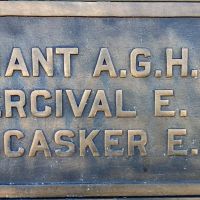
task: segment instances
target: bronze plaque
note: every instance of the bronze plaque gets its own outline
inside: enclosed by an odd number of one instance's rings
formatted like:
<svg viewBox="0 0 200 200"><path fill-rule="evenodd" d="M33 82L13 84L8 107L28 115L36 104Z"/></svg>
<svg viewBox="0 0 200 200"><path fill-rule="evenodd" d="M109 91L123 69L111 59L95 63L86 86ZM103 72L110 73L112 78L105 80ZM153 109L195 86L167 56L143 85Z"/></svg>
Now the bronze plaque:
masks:
<svg viewBox="0 0 200 200"><path fill-rule="evenodd" d="M92 196L149 196L200 195L200 76L200 3L180 3L176 2L166 3L115 3L25 2L0 2L0 125L0 197L41 197Z"/></svg>

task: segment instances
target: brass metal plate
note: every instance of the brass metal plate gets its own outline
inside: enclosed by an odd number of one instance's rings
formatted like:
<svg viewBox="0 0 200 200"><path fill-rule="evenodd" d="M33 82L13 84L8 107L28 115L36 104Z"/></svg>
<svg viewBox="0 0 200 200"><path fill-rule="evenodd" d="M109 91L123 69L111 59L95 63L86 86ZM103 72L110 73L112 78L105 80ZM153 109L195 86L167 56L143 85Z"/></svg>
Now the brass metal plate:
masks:
<svg viewBox="0 0 200 200"><path fill-rule="evenodd" d="M0 197L17 197L116 196L157 196L200 195L199 121L200 117L199 85L200 53L200 7L199 3L158 2L150 3L118 3L102 2L98 3L42 2L4 2L0 1L0 108L1 112L0 125Z"/></svg>

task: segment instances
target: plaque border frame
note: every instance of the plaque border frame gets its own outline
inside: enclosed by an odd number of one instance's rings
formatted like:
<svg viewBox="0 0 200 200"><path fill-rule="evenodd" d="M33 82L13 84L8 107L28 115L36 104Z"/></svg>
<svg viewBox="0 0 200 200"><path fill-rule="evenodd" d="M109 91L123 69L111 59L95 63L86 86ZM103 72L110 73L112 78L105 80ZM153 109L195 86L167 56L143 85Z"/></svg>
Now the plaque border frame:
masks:
<svg viewBox="0 0 200 200"><path fill-rule="evenodd" d="M120 18L129 17L146 17L144 18L152 17L150 18L157 17L167 18L172 17L200 17L200 2L192 1L194 2L181 2L174 0L174 2L118 2L73 2L51 1L47 2L43 1L0 1L0 17L6 16L43 17L122 17Z"/></svg>
<svg viewBox="0 0 200 200"><path fill-rule="evenodd" d="M182 18L187 17L196 18L200 18L200 2L195 1L187 2L181 1L171 2L167 1L159 2L94 2L63 2L57 1L51 2L31 1L27 2L23 1L0 1L0 17L10 16L23 17L99 17L142 18L153 18L157 17L162 18ZM0 198L37 198L44 197L48 198L55 197L91 197L134 196L196 196L200 195L200 183L156 183L146 182L148 183L124 184L62 184L58 183L52 184L44 184L0 185Z"/></svg>

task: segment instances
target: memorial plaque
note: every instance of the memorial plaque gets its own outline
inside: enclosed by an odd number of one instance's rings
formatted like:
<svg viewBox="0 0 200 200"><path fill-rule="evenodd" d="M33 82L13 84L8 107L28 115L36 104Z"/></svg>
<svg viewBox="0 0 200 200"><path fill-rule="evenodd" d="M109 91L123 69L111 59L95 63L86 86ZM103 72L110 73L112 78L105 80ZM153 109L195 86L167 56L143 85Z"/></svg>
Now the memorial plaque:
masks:
<svg viewBox="0 0 200 200"><path fill-rule="evenodd" d="M153 196L200 195L200 73L200 3L180 3L176 2L166 3L111 3L29 2L0 2L0 134L0 197L56 197L79 196Z"/></svg>

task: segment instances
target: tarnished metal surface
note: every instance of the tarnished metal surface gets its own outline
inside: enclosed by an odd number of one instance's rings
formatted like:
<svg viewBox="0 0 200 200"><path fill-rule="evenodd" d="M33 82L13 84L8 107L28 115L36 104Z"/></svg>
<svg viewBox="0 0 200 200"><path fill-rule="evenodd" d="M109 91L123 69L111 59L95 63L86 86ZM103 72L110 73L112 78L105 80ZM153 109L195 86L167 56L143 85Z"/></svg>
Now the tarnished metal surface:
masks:
<svg viewBox="0 0 200 200"><path fill-rule="evenodd" d="M53 13L52 3L42 15L42 10L36 11L31 10L30 4L16 4L16 8L24 9L23 17L8 4L0 2L7 10L0 9L0 107L1 113L0 124L0 151L1 155L0 166L0 197L31 197L98 196L151 196L200 195L199 122L200 117L199 96L200 43L199 39L200 23L199 4L188 4L188 16L192 16L192 11L194 7L194 17L181 18L187 10L185 4L169 4L168 11L163 14L159 11L155 19L149 11L148 17L144 12L148 4L139 4L126 3L125 7L129 14L120 14L112 8L119 8L121 4L87 4L88 15L94 17L87 17L87 13L81 11L82 4L58 4ZM160 8L164 9L164 3L151 7L152 11ZM131 8L135 9L135 5L143 12L132 13ZM175 5L179 5L177 12L169 9ZM17 16L9 16L12 10ZM105 6L106 13L101 9ZM64 11L68 7L70 12ZM34 4L36 7L43 4Z"/></svg>

